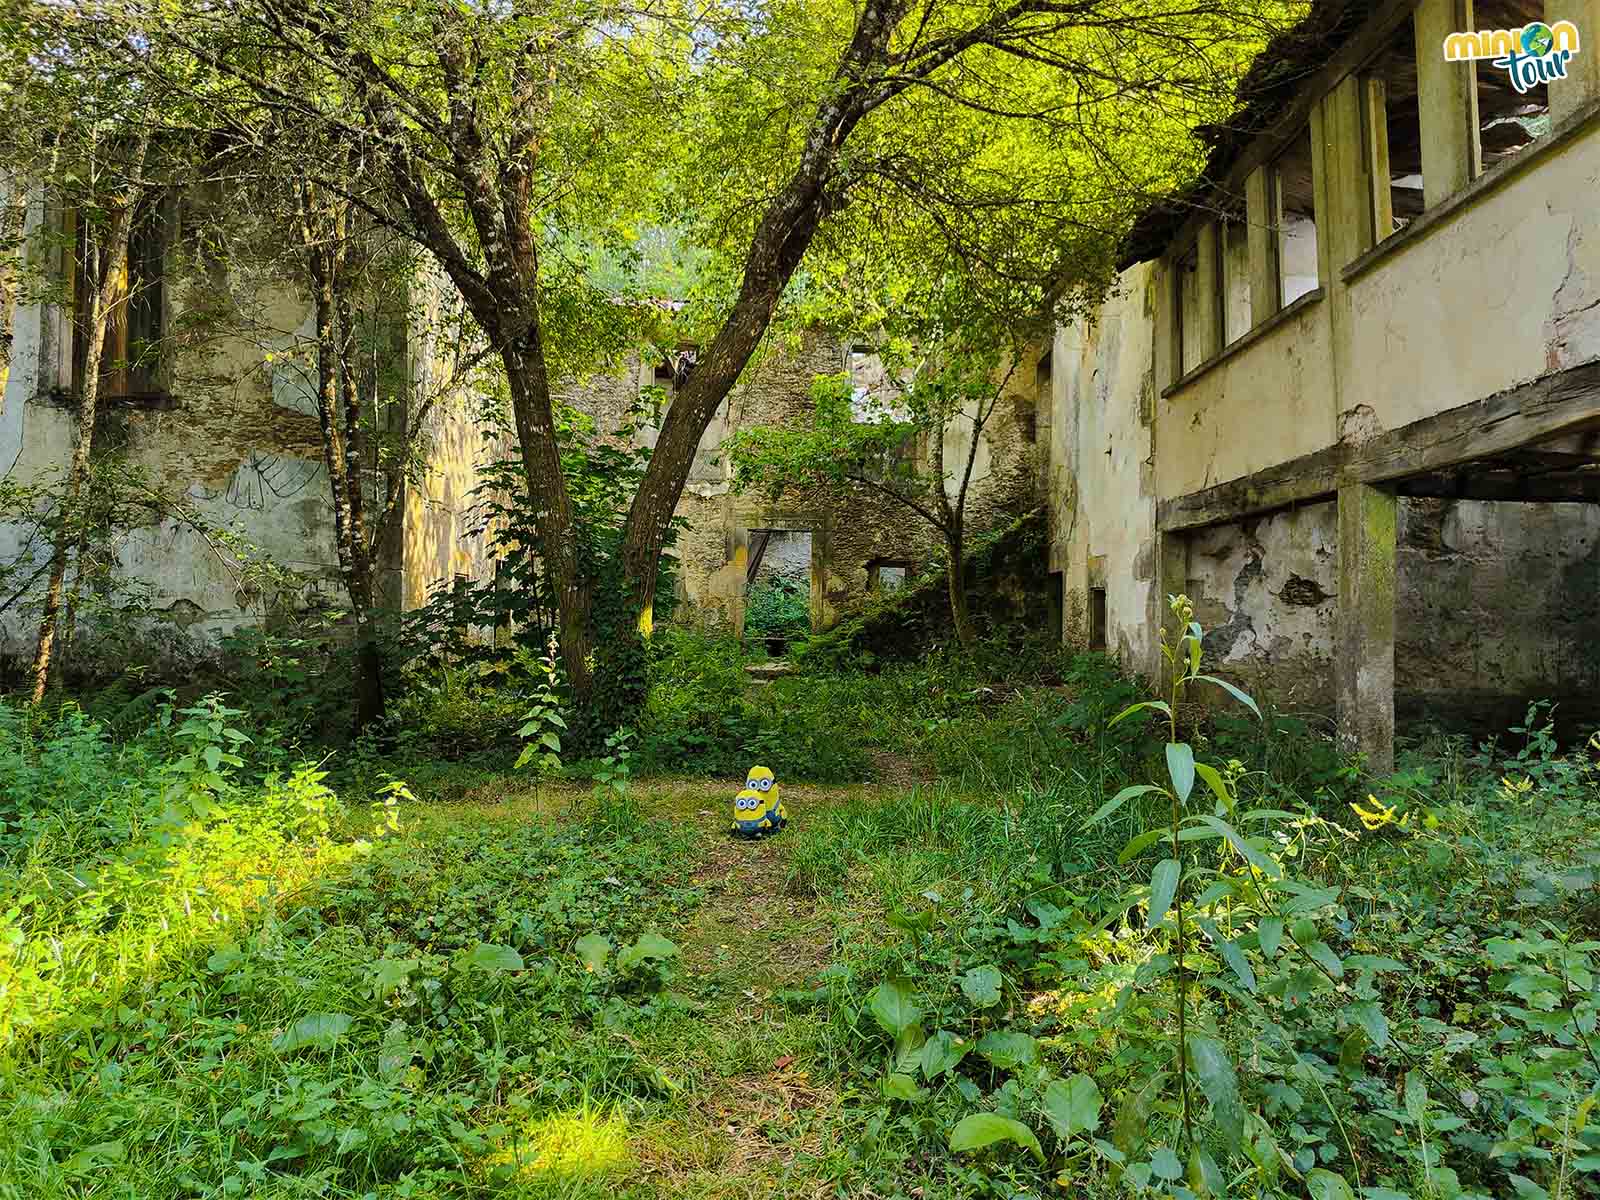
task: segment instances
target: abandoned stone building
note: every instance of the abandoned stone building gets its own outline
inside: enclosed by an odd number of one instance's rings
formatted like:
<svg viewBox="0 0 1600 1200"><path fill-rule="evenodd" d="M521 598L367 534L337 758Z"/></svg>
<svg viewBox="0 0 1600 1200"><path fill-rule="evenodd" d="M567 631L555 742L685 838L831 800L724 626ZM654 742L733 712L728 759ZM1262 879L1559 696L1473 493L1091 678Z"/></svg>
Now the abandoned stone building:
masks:
<svg viewBox="0 0 1600 1200"><path fill-rule="evenodd" d="M1600 713L1600 275L1600 0L1352 0L1315 5L1307 24L1266 51L1240 90L1244 106L1217 136L1201 186L1144 214L1126 245L1118 287L1092 320L1059 329L1040 359L1042 455L1053 509L1052 569L1061 572L1068 640L1117 652L1128 665L1157 674L1166 595L1185 591L1196 600L1211 663L1291 708L1336 713L1340 733L1381 769L1391 761L1395 719L1501 731L1531 698L1556 699L1572 718ZM1461 61L1459 32L1478 31L1490 56L1535 22L1548 22L1567 72L1525 89L1489 58Z"/></svg>
<svg viewBox="0 0 1600 1200"><path fill-rule="evenodd" d="M157 220L139 225L130 244L129 301L110 330L95 433L96 450L115 447L180 506L188 519L169 517L123 531L113 547L118 588L139 596L139 606L167 619L174 642L204 647L219 635L277 612L342 606L331 505L307 346L312 344L312 303L292 281L257 281L238 327L197 340L166 332L183 328L185 314L215 309L239 283L177 252L179 207L170 204ZM409 381L385 412L385 422L425 421L425 477L405 488L379 556L379 576L387 603L414 607L438 584L460 574L482 576L491 566L467 509L487 444L477 423L448 393L422 411L421 398L450 391L453 351L433 326L395 331L391 366ZM24 299L10 315L12 336L0 412L0 475L23 484L59 475L71 454L82 339L73 317L70 219L35 196L27 209L28 245L43 279L65 281L66 290ZM306 582L289 593L241 585L238 557L222 552L210 531L235 529L251 547L247 555L272 561ZM0 562L25 570L45 554L28 521L0 524ZM0 655L27 653L33 634L21 607L0 617ZM134 356L127 347L139 338L159 347L159 355ZM182 220L198 215L186 205Z"/></svg>
<svg viewBox="0 0 1600 1200"><path fill-rule="evenodd" d="M158 232L136 233L130 257L130 300L111 330L95 437L98 448L115 446L180 500L194 520L164 519L123 532L115 545L117 580L179 640L200 648L233 629L288 612L341 607L332 507L316 411L312 304L298 280L253 276L239 326L185 339L186 314L234 304L245 284L186 254L181 226L211 219L187 201L170 208ZM808 420L814 377L849 370L863 399L886 390L881 368L868 348L817 334L774 343L729 398L703 440L679 512L685 526L677 544L680 619L741 630L747 592L765 575L786 574L809 587L812 626L825 628L849 604L876 588L892 588L929 562L937 538L927 526L889 502L861 502L814 494L790 495L778 506L734 493L719 445L736 427ZM382 418L392 433L421 419L421 468L408 479L378 560L385 604L410 610L456 579L486 580L496 569L473 496L488 462L511 453L471 401L471 377L459 374L462 338L451 335L447 288L422 283L383 342L392 393ZM65 290L16 306L0 418L0 474L17 484L60 472L70 454L82 343L73 317L70 218L36 198L28 211L30 246L44 277L62 281ZM1029 391L991 422L976 458L972 527L979 530L1028 501L1032 399ZM616 433L647 388L674 389L682 366L636 353L622 370L567 385L561 397L593 416L602 435ZM305 581L296 591L250 588L204 529L236 529L257 553ZM47 552L24 521L0 525L0 563L29 567ZM28 652L32 633L23 608L0 614L0 654L14 660ZM159 347L129 364L134 342ZM385 483L370 469L374 502ZM647 427L635 435L647 445L655 434Z"/></svg>
<svg viewBox="0 0 1600 1200"><path fill-rule="evenodd" d="M1317 0L1305 22L1257 59L1231 120L1206 132L1213 146L1200 184L1146 211L1125 243L1118 284L1090 319L1059 327L1015 376L1014 393L980 443L971 528L979 531L1045 496L1065 638L1156 676L1168 593L1194 597L1212 664L1284 708L1327 713L1378 769L1391 761L1396 718L1465 729L1503 729L1531 699L1550 698L1574 721L1600 714L1600 265L1600 0ZM302 604L336 592L332 522L314 406L297 354L309 331L310 305L289 282L260 293L256 333L173 353L147 376L106 379L108 421L119 444L216 525L239 525L266 554L317 579ZM869 348L815 333L773 341L706 431L679 509L679 619L742 629L747 592L766 573L806 579L815 628L875 588L891 588L931 561L933 533L890 503L806 493L776 504L734 491L720 447L733 429L807 419L814 377L849 370L864 397L885 385ZM486 578L494 564L470 511L482 464L498 450L465 404L430 405L423 476L410 483L382 562L390 603L411 608L454 577ZM65 459L76 356L69 308L36 302L18 307L0 422L0 472L33 479ZM264 597L244 592L206 538L167 520L128 535L119 566L177 626L207 637L263 615ZM677 387L681 366L641 352L615 373L571 383L563 395L614 434L645 389ZM452 340L428 319L396 336L393 353L411 398L453 388ZM210 285L205 272L167 274L161 254L139 253L135 265L161 278L137 318L165 328ZM1549 37L1532 76L1509 54L1535 24ZM0 557L19 552L15 529L0 529ZM36 230L55 219L37 202L28 216ZM393 420L416 419L409 399Z"/></svg>
<svg viewBox="0 0 1600 1200"><path fill-rule="evenodd" d="M703 437L677 512L684 525L673 553L678 560L679 622L742 631L746 597L762 579L782 575L808 581L812 628L829 628L847 608L876 591L894 589L930 566L940 540L930 525L889 499L844 496L819 489L790 494L775 504L760 495L733 489L731 464L720 448L734 431L755 426L790 425L811 420L814 379L849 371L860 417L872 420L878 403L892 401L892 388L869 345L814 332L776 341L729 396ZM1032 384L1018 381L983 430L974 465L968 520L974 532L996 527L1034 502L1036 418ZM642 390L655 384L670 393L675 379L673 365L635 354L623 370L567 389L563 398L594 417L604 433L619 429ZM946 461L964 461L971 426L958 419L946 431ZM640 444L652 444L655 431L647 426L637 434Z"/></svg>

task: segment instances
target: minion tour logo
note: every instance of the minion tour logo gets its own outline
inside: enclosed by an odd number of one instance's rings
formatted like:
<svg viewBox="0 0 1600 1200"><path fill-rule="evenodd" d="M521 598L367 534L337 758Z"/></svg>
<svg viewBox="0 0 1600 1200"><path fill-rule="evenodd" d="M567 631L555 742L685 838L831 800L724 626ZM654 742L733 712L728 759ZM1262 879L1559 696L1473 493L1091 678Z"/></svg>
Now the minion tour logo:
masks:
<svg viewBox="0 0 1600 1200"><path fill-rule="evenodd" d="M1537 22L1515 29L1474 32L1453 32L1442 43L1446 61L1491 60L1491 65L1506 70L1515 91L1521 95L1540 84L1567 77L1567 63L1580 49L1579 31L1571 21L1558 21L1553 26Z"/></svg>

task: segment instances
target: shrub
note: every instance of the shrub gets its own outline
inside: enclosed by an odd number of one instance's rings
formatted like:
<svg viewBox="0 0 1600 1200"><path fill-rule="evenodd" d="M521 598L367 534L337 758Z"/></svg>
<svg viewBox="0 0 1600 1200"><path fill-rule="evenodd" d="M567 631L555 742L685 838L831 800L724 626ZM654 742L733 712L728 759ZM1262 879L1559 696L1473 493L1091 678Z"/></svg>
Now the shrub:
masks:
<svg viewBox="0 0 1600 1200"><path fill-rule="evenodd" d="M809 581L788 577L776 577L761 582L749 592L745 608L745 633L747 638L782 637L792 639L804 638L811 631Z"/></svg>

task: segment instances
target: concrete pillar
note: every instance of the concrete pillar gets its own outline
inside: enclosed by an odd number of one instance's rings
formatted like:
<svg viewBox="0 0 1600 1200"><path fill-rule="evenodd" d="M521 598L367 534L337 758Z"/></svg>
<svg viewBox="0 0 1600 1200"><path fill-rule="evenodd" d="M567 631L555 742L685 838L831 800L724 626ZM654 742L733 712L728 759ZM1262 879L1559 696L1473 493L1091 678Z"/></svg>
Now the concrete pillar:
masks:
<svg viewBox="0 0 1600 1200"><path fill-rule="evenodd" d="M1387 238L1394 230L1390 159L1387 120L1387 86L1385 80L1377 76L1369 76L1362 80L1362 95L1363 136L1369 151L1369 168L1370 206L1374 244Z"/></svg>
<svg viewBox="0 0 1600 1200"><path fill-rule="evenodd" d="M1252 325L1259 324L1278 311L1280 292L1278 265L1278 229L1280 217L1271 168L1264 166L1252 170L1245 181L1247 228Z"/></svg>
<svg viewBox="0 0 1600 1200"><path fill-rule="evenodd" d="M1475 64L1444 60L1443 41L1450 32L1475 29L1472 0L1421 0L1414 14L1419 96L1419 109L1425 207L1430 208L1463 188L1481 172L1481 160Z"/></svg>
<svg viewBox="0 0 1600 1200"><path fill-rule="evenodd" d="M1335 650L1335 685L1339 740L1344 750L1364 753L1368 770L1383 775L1393 770L1397 498L1392 491L1354 482L1341 485L1337 499L1339 574L1339 598Z"/></svg>
<svg viewBox="0 0 1600 1200"><path fill-rule="evenodd" d="M1202 348L1201 361L1209 360L1223 349L1223 302L1219 224L1213 220L1205 223L1200 230L1197 239L1197 310L1194 316L1196 345Z"/></svg>
<svg viewBox="0 0 1600 1200"><path fill-rule="evenodd" d="M1550 111L1553 124L1557 124L1583 107L1600 99L1600 0L1546 0L1545 21L1552 25L1561 20L1571 21L1579 30L1581 42L1579 52L1568 62L1568 77L1549 85Z"/></svg>
<svg viewBox="0 0 1600 1200"><path fill-rule="evenodd" d="M1329 272L1323 276L1325 286L1338 270L1361 255L1374 244L1373 177L1367 143L1367 104L1363 95L1369 81L1359 75L1346 76L1322 102L1322 157L1329 185L1327 191L1328 206L1319 213L1320 234L1329 250Z"/></svg>
<svg viewBox="0 0 1600 1200"><path fill-rule="evenodd" d="M1152 344L1155 379L1158 392L1170 386L1179 376L1177 333L1177 309L1180 302L1177 265L1169 256L1157 261L1150 277L1149 307L1155 317Z"/></svg>

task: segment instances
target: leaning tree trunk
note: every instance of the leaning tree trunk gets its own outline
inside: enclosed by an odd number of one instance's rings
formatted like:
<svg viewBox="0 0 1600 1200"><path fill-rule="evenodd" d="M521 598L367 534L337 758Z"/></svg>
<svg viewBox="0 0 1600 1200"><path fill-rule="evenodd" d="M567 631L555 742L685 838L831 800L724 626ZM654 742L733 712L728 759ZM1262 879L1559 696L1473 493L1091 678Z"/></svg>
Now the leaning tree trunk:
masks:
<svg viewBox="0 0 1600 1200"><path fill-rule="evenodd" d="M57 637L74 523L82 518L76 509L89 470L97 408L100 372L110 314L127 260L128 244L136 206L143 189L136 184L113 211L102 243L94 244L91 224L85 224L81 254L85 265L86 291L82 328L86 339L82 384L78 401L73 449L63 493L31 674L31 699L34 704L41 703L46 692ZM140 147L138 161L142 164L144 148Z"/></svg>
<svg viewBox="0 0 1600 1200"><path fill-rule="evenodd" d="M851 41L834 75L837 86L819 103L795 170L763 214L746 257L738 298L705 357L694 368L684 391L669 408L624 530L623 566L636 620L618 635L638 639L651 633L659 559L700 440L766 333L783 292L799 266L827 213L840 200L828 192L836 161L856 125L889 93L872 94L871 72L886 58L893 32L904 13L903 3L875 2L862 6Z"/></svg>

